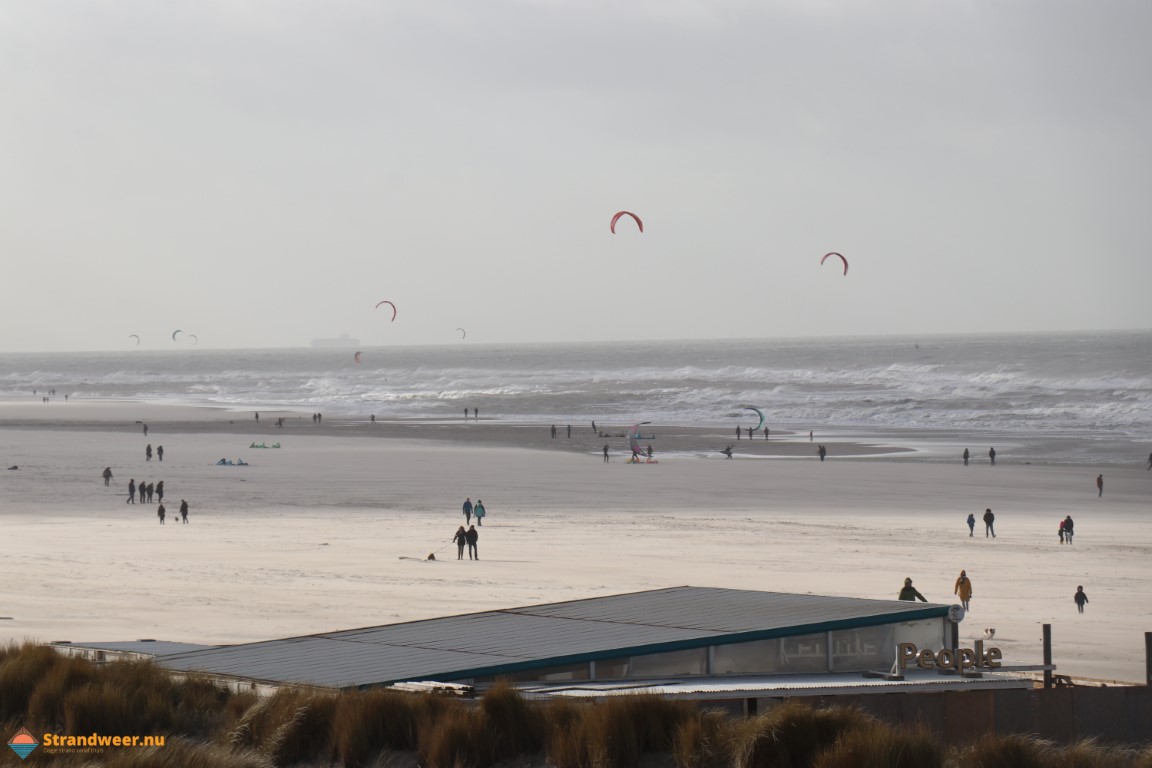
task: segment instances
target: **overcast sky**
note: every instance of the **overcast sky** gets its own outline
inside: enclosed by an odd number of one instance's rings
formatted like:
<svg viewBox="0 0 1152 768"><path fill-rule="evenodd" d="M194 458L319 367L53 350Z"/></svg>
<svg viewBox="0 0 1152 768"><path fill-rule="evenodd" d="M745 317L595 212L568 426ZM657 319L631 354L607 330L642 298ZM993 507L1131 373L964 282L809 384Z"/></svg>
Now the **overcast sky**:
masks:
<svg viewBox="0 0 1152 768"><path fill-rule="evenodd" d="M451 0L0 0L0 351L123 349L137 333L146 348L172 349L172 330L198 335L202 347L298 346L346 332L366 345L455 343L463 326L470 342L553 341L1152 328L1152 3L1069 0L844 1L816 0ZM622 208L644 218L643 235L625 220L612 236L608 220ZM820 256L838 250L852 262L847 276ZM373 306L384 298L398 305L398 320Z"/></svg>

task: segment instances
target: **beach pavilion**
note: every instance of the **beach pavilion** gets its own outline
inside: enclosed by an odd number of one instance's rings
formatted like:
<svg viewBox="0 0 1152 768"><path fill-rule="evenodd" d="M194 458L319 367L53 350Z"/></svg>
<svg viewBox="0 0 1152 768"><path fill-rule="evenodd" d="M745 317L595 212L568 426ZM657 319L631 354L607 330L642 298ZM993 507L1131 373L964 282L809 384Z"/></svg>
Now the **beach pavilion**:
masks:
<svg viewBox="0 0 1152 768"><path fill-rule="evenodd" d="M521 607L227 646L157 650L156 663L174 672L204 675L233 687L268 692L287 685L345 691L387 686L410 690L441 690L469 696L500 680L510 681L532 698L596 698L641 692L701 701L722 702L754 712L758 701L804 696L1032 687L1030 680L979 664L960 669L956 647L957 606L935 604L685 586L556 603ZM65 644L73 653L100 648L111 654L115 644ZM898 649L905 657L904 669L897 661Z"/></svg>

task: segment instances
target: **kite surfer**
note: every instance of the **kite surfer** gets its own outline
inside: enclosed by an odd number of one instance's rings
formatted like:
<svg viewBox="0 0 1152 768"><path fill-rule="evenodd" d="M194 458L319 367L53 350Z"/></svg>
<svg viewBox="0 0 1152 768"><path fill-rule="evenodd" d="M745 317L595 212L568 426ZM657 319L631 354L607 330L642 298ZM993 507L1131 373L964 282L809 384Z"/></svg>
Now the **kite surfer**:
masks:
<svg viewBox="0 0 1152 768"><path fill-rule="evenodd" d="M733 447L729 444L725 449L720 452L725 455L727 459L731 459L732 455Z"/></svg>

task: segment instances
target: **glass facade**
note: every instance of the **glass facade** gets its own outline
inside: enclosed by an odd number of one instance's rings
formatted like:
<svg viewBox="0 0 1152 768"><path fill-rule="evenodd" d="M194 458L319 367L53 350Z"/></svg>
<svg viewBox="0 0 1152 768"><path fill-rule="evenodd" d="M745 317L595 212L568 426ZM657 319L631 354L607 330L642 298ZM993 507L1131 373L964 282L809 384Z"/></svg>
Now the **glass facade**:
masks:
<svg viewBox="0 0 1152 768"><path fill-rule="evenodd" d="M695 676L836 673L887 670L893 666L897 643L910 642L923 649L939 650L944 647L946 620L942 618L928 619L738 643L720 644L711 647L644 654L552 667L500 676L476 678L475 683L491 682L497 678L517 682L555 682L588 680L643 679Z"/></svg>

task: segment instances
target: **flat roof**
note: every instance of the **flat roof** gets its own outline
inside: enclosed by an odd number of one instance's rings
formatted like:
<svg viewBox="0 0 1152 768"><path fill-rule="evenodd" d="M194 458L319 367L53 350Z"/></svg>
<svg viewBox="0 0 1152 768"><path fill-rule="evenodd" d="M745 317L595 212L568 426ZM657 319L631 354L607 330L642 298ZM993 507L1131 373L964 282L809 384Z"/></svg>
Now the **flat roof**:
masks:
<svg viewBox="0 0 1152 768"><path fill-rule="evenodd" d="M274 684L295 683L334 688L368 687L406 681L452 681L625 656L705 647L720 643L732 643L942 617L948 615L948 605L684 586L580 600L484 612L207 649L164 656L157 663L166 668Z"/></svg>

